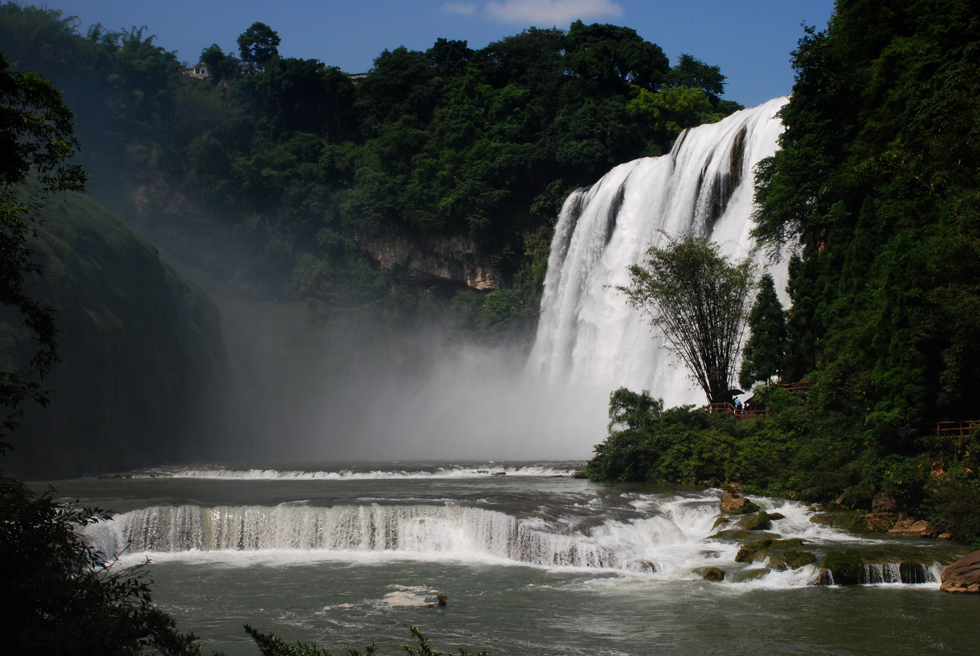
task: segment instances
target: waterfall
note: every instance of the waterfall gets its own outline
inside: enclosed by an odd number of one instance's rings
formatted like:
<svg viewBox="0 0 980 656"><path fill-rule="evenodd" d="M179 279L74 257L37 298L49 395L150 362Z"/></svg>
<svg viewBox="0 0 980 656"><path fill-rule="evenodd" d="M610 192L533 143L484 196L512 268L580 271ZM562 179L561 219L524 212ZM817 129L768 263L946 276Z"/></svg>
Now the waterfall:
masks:
<svg viewBox="0 0 980 656"><path fill-rule="evenodd" d="M614 168L593 186L573 192L565 203L555 229L544 287L537 337L528 362L529 372L553 382L592 386L607 393L618 386L651 390L655 397L663 397L668 407L685 403L704 404L705 396L687 377L687 373L662 346L662 338L651 334L651 329L612 287L628 283L627 266L641 261L649 248L658 245L664 236L695 235L716 241L725 255L743 257L753 248L750 219L754 204L754 170L759 161L775 153L782 126L775 113L789 100L785 96L734 114L717 123L690 129L679 137L669 155L636 160ZM785 303L785 265L771 271Z"/></svg>
<svg viewBox="0 0 980 656"><path fill-rule="evenodd" d="M124 513L83 531L90 544L108 560L123 553L211 551L245 551L278 550L346 552L399 552L407 554L501 560L551 567L602 568L629 570L656 569L657 547L686 542L685 534L668 518L657 516L627 522L607 521L584 531L562 523L557 526L540 518L519 518L498 511L454 505L407 505L403 506L355 505L316 507L299 504L282 504L275 506L156 506Z"/></svg>

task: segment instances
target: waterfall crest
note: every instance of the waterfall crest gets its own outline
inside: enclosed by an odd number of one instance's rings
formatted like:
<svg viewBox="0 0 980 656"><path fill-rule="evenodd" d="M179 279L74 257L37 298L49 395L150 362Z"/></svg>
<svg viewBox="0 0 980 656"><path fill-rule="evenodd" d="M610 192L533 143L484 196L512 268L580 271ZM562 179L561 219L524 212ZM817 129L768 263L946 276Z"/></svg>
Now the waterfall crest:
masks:
<svg viewBox="0 0 980 656"><path fill-rule="evenodd" d="M553 238L544 287L538 331L528 364L529 372L550 381L597 388L607 394L618 386L650 390L655 397L663 397L668 407L681 404L704 404L704 394L687 378L687 373L663 347L663 342L612 287L628 283L627 266L639 262L650 247L658 245L664 236L694 235L716 241L725 255L743 257L753 248L751 215L754 202L754 170L759 161L775 153L783 125L775 115L789 99L785 97L736 113L719 122L690 129L681 135L669 155L640 159L615 167L594 185L574 192L565 202ZM786 287L785 265L772 273L779 291Z"/></svg>

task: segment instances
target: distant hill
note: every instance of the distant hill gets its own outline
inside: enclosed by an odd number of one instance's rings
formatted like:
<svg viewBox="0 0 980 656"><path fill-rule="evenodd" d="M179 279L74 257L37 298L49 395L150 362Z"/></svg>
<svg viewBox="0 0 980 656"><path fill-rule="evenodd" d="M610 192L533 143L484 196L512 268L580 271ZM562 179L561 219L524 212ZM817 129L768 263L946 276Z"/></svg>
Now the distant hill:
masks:
<svg viewBox="0 0 980 656"><path fill-rule="evenodd" d="M57 477L82 475L204 456L220 433L227 365L218 310L200 286L180 275L160 259L157 249L88 195L71 194L50 200L41 214L42 224L34 250L44 274L28 281L29 295L54 308L59 331L60 359L43 385L52 389L49 408L31 407L14 439L15 449L3 462L11 473L28 477ZM0 352L4 366L24 367L35 345L15 313L0 313Z"/></svg>

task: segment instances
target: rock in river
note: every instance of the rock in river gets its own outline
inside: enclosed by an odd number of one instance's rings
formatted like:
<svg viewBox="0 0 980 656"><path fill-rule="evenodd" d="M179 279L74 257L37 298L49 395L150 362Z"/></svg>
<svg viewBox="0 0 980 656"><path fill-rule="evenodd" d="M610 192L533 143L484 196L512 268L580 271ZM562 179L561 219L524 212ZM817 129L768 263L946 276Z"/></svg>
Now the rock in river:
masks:
<svg viewBox="0 0 980 656"><path fill-rule="evenodd" d="M948 592L969 593L980 593L980 551L975 551L944 569L941 575L941 590Z"/></svg>

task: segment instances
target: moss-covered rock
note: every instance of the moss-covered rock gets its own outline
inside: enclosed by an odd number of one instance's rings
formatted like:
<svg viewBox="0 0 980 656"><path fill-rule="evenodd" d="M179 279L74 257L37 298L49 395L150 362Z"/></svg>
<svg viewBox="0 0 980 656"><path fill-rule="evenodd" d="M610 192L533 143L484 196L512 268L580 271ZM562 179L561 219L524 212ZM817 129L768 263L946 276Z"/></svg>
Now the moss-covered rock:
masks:
<svg viewBox="0 0 980 656"><path fill-rule="evenodd" d="M798 569L804 566L812 564L817 561L817 557L812 553L806 551L796 550L787 550L781 554L781 558L786 567L793 569Z"/></svg>
<svg viewBox="0 0 980 656"><path fill-rule="evenodd" d="M762 531L769 530L772 525L771 521L768 515L765 511L761 511L755 514L745 516L738 522L741 528L748 531Z"/></svg>
<svg viewBox="0 0 980 656"><path fill-rule="evenodd" d="M822 566L831 572L834 583L838 585L855 585L864 582L865 576L865 564L869 561L861 551L854 549L850 549L843 552L828 552L825 556ZM877 560L878 553L867 554L873 560Z"/></svg>
<svg viewBox="0 0 980 656"><path fill-rule="evenodd" d="M712 526L712 530L716 529L720 526L728 525L732 521L727 517L721 516L714 522Z"/></svg>
<svg viewBox="0 0 980 656"><path fill-rule="evenodd" d="M809 585L814 586L829 586L834 584L831 572L825 568L819 568L817 571L815 576L809 581Z"/></svg>
<svg viewBox="0 0 980 656"><path fill-rule="evenodd" d="M745 544L741 547L735 558L735 562L749 563L763 560L766 556L773 543L773 539L764 539L756 542Z"/></svg>
<svg viewBox="0 0 980 656"><path fill-rule="evenodd" d="M728 514L745 514L758 512L760 510L759 506L748 499L740 496L737 492L727 492L721 496L720 508L721 512Z"/></svg>
<svg viewBox="0 0 980 656"><path fill-rule="evenodd" d="M740 549L735 558L736 562L750 563L763 561L769 558L769 567L776 570L795 569L816 562L816 555L798 549L804 544L802 539L793 539L781 540L768 538L744 544Z"/></svg>
<svg viewBox="0 0 980 656"><path fill-rule="evenodd" d="M755 536L743 529L726 529L717 532L708 538L711 539L717 539L735 541L744 540Z"/></svg>

